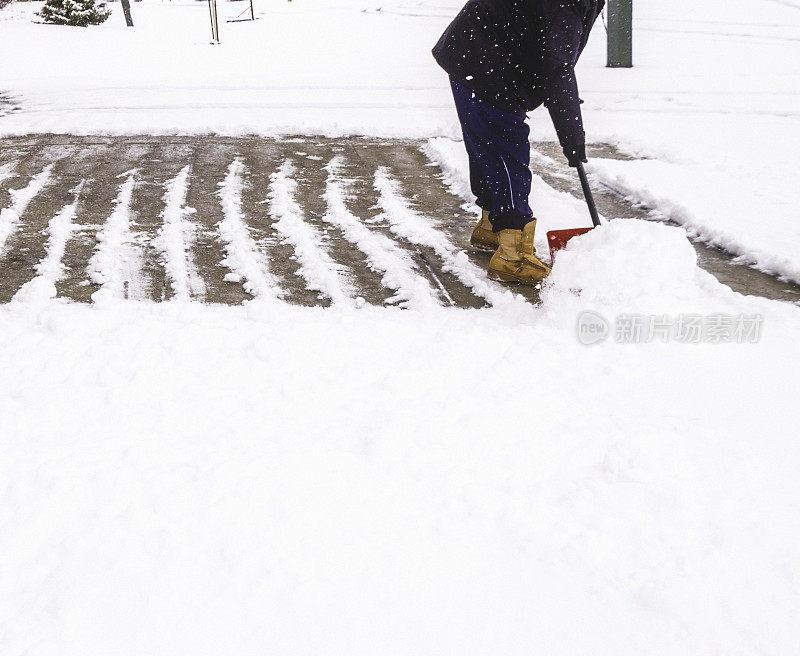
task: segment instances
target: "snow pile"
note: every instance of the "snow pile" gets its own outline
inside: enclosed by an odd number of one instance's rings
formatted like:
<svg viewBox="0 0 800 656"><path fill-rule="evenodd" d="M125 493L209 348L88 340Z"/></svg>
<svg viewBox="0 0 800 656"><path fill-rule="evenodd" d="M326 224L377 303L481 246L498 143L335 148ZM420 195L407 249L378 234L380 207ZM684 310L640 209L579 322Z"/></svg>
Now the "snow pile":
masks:
<svg viewBox="0 0 800 656"><path fill-rule="evenodd" d="M596 179L630 200L651 208L653 215L680 224L689 233L738 256L741 261L753 264L760 270L800 282L800 262L797 257L800 234L796 202L785 193L784 182L774 171L764 171L754 176L754 169L764 166L753 159L750 163L752 170L729 170L733 162L694 163L647 160L630 161L601 159L591 161L590 171ZM728 171L711 185L697 182L714 179L710 169ZM745 187L742 183L743 178L749 182Z"/></svg>
<svg viewBox="0 0 800 656"><path fill-rule="evenodd" d="M55 299L57 295L57 289L54 282L45 276L37 275L29 281L22 285L11 300L16 304L23 304L28 307L34 307L41 306L50 299Z"/></svg>
<svg viewBox="0 0 800 656"><path fill-rule="evenodd" d="M698 268L696 253L682 229L653 222L631 219L617 219L570 240L565 249L557 253L552 272L545 285L545 297L548 303L564 302L563 295L572 295L584 302L631 310L667 304L673 305L679 299L695 298L701 293L700 284L708 275Z"/></svg>

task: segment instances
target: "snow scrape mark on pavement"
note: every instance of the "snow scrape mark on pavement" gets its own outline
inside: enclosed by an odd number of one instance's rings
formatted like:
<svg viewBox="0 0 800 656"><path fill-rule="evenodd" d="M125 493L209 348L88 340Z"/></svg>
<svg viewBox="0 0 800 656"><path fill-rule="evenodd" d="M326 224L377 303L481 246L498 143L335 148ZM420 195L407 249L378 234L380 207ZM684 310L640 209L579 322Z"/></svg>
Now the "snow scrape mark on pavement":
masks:
<svg viewBox="0 0 800 656"><path fill-rule="evenodd" d="M45 301L56 296L57 292L55 285L63 277L64 269L62 262L66 247L75 229L73 221L76 215L80 196L86 181L82 180L71 192L74 196L73 202L65 206L50 219L46 232L47 240L45 256L35 267L36 276L21 286L14 296L12 300L17 302L28 303Z"/></svg>
<svg viewBox="0 0 800 656"><path fill-rule="evenodd" d="M326 185L325 198L327 205L327 210L323 220L341 229L345 237L367 256L367 261L373 269L382 273L382 285L397 292L387 303L397 303L402 306L417 309L439 305L434 291L426 279L418 274L411 258L387 237L368 228L348 210L346 202L347 182L340 177L341 157L337 155L326 167L329 174Z"/></svg>
<svg viewBox="0 0 800 656"><path fill-rule="evenodd" d="M17 162L9 162L0 166L0 183L14 175L14 171L16 167Z"/></svg>
<svg viewBox="0 0 800 656"><path fill-rule="evenodd" d="M478 296L495 306L513 301L514 296L488 279L483 271L470 261L466 253L458 249L443 232L437 229L429 220L413 210L399 191L397 182L390 175L384 166L376 170L374 186L380 195L379 203L392 232L417 245L432 248L443 263L443 270L452 273Z"/></svg>
<svg viewBox="0 0 800 656"><path fill-rule="evenodd" d="M300 273L306 281L308 289L319 291L330 299L335 304L353 304L354 293L344 276L344 268L334 262L322 244L322 237L316 229L303 220L302 211L295 198L297 183L292 179L295 169L292 161L285 161L279 170L271 175L270 196L272 213L277 219L273 227L284 237L284 242L293 246L300 265Z"/></svg>
<svg viewBox="0 0 800 656"><path fill-rule="evenodd" d="M448 149L454 145L462 146L448 139L429 139L421 149L426 158L441 171L443 181L449 192L464 201L463 208L474 207L474 198L470 188L468 176L465 176L453 160L452 153ZM441 146L443 142L447 144L447 150Z"/></svg>
<svg viewBox="0 0 800 656"><path fill-rule="evenodd" d="M62 208L49 222L47 231L48 237L46 256L36 267L36 273L54 283L61 279L63 272L63 266L62 261L66 246L74 230L73 220L76 216L78 204L81 192L86 182L82 180L72 192L75 198L72 203Z"/></svg>
<svg viewBox="0 0 800 656"><path fill-rule="evenodd" d="M131 203L136 181L137 170L133 169L117 177L125 179L114 202L115 207L97 237L98 245L89 263L88 272L91 280L109 291L114 298L127 298L141 301L145 298L142 271L142 254L136 243L136 237L131 230Z"/></svg>
<svg viewBox="0 0 800 656"><path fill-rule="evenodd" d="M196 227L186 219L187 215L193 213L194 209L185 206L191 167L188 165L181 170L177 176L166 184L166 192L164 198L166 205L162 213L163 224L153 244L163 255L166 273L175 297L180 300L188 300L193 297L201 301L206 289L193 263L192 246Z"/></svg>
<svg viewBox="0 0 800 656"><path fill-rule="evenodd" d="M30 202L51 181L51 175L54 164L49 164L39 173L32 178L26 187L16 190L8 190L11 198L11 205L0 212L0 255L2 255L3 249L8 238L15 230L21 216Z"/></svg>
<svg viewBox="0 0 800 656"><path fill-rule="evenodd" d="M224 219L217 224L219 235L225 244L226 258L220 263L232 272L225 278L231 280L232 275L241 280L244 290L256 298L274 298L282 296L282 292L269 273L266 257L259 249L252 237L243 216L242 205L242 193L246 168L241 159L236 158L229 166L219 193Z"/></svg>

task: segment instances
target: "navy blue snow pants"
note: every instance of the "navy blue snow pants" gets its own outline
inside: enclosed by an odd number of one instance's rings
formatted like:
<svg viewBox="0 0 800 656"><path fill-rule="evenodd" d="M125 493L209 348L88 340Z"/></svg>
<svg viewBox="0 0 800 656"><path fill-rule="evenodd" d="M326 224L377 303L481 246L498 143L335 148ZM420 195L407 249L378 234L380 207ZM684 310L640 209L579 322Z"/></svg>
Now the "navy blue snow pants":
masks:
<svg viewBox="0 0 800 656"><path fill-rule="evenodd" d="M469 160L471 189L477 200L477 205L491 214L490 219L495 233L505 229L521 229L532 220L532 212L528 202L531 186L529 131L524 110L515 113L495 107L477 98L474 93L451 78L451 86Z"/></svg>

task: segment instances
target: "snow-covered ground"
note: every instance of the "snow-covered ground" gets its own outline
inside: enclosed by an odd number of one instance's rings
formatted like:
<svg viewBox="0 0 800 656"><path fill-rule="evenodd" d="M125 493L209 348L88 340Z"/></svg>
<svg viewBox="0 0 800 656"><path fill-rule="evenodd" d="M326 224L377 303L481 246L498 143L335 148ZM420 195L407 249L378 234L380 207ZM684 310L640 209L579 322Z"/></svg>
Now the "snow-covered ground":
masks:
<svg viewBox="0 0 800 656"><path fill-rule="evenodd" d="M48 226L47 259L11 303L0 308L0 655L211 654L359 655L787 655L800 649L800 489L795 380L800 354L800 307L735 294L701 270L681 227L619 219L575 242L559 257L537 308L500 291L457 248L400 197L389 175L376 175L376 189L394 237L431 247L442 262L494 306L481 311L436 307L396 249L350 213L336 161L328 162L327 221L345 230L411 309L362 307L325 263L316 235L293 202L291 167L273 173L270 200L282 235L303 258L307 283L338 301L329 310L282 303L240 215L241 167L234 159L219 189L227 266L259 297L239 308L185 302L194 283L187 260L181 177L167 190L160 249L180 266L168 273L178 300L159 304L114 299L125 277L130 227L124 214L136 172L121 176L117 211L103 227L91 271L104 286L91 307L57 300L54 285L80 188ZM258 4L259 22L222 24L222 45L210 46L205 4L134 3L135 30L122 28L118 7L107 25L84 30L31 24L33 6L15 4L0 12L0 88L18 100L22 110L0 117L0 133L180 131L350 133L426 137L455 194L465 194L464 171L446 85L427 52L458 3L295 0ZM797 138L797 43L800 13L793 0L740 3L637 0L637 64L633 71L606 71L600 26L580 67L590 138L613 140L647 160L593 162L594 175L768 267L796 277L798 245L790 151ZM0 201L0 238L5 241L50 170ZM533 205L555 223L584 210L537 179ZM535 136L547 139L546 114L533 115ZM231 16L245 7L220 5Z"/></svg>
<svg viewBox="0 0 800 656"><path fill-rule="evenodd" d="M561 255L541 309L516 304L495 310L304 308L266 299L235 308L182 303L144 304L97 295L95 307L54 303L44 282L0 312L0 654L24 654L510 654L789 654L798 645L800 466L793 381L800 310L789 305L737 296L694 266L694 252L678 228L621 219ZM576 316L589 309L612 321L616 314L761 316L762 339L743 333L743 343L714 343L708 319L703 343L604 343L586 348L575 337ZM662 242L663 262L654 267L648 251L653 238Z"/></svg>

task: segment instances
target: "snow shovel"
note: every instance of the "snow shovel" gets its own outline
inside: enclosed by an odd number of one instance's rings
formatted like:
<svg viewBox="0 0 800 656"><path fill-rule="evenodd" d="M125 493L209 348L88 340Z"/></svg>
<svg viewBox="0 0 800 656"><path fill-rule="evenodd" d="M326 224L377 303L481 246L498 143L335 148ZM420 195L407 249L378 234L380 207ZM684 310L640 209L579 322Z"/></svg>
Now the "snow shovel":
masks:
<svg viewBox="0 0 800 656"><path fill-rule="evenodd" d="M586 174L582 163L579 162L577 168L581 184L593 223L592 227L555 230L547 232L547 239L552 263L557 252L565 247L568 241L573 237L587 233L595 227L600 226L600 221L596 207Z"/></svg>

